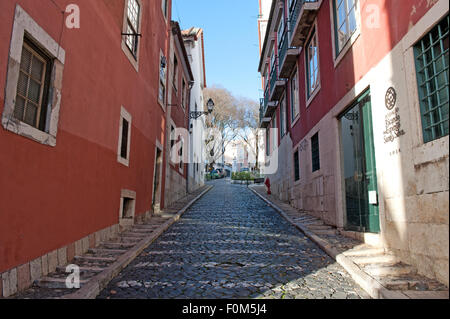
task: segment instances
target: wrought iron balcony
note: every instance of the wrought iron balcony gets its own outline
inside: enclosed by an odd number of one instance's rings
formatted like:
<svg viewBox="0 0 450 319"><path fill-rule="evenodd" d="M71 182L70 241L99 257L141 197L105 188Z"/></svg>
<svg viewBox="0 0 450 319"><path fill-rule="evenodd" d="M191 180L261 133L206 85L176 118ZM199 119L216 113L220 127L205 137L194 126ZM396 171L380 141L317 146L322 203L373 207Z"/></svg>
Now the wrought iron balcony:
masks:
<svg viewBox="0 0 450 319"><path fill-rule="evenodd" d="M270 76L270 84L269 97L269 101L278 101L282 94L285 88L286 79L280 78L278 74L278 57L276 57L276 62L274 67L272 68Z"/></svg>
<svg viewBox="0 0 450 319"><path fill-rule="evenodd" d="M285 28L280 45L278 50L279 54L279 78L288 78L292 72L296 64L299 52L299 48L293 47L288 47L289 37L288 39L289 34L287 29Z"/></svg>
<svg viewBox="0 0 450 319"><path fill-rule="evenodd" d="M310 29L312 25L320 7L322 0L293 0L289 8L290 12L289 17L290 32L289 47L300 47L304 45Z"/></svg>
<svg viewBox="0 0 450 319"><path fill-rule="evenodd" d="M267 104L265 104L265 99L263 98L261 99L260 100L260 115L259 113L260 119L259 123L260 128L267 128L268 124L270 123L270 119L269 117L265 117L265 113L267 108Z"/></svg>

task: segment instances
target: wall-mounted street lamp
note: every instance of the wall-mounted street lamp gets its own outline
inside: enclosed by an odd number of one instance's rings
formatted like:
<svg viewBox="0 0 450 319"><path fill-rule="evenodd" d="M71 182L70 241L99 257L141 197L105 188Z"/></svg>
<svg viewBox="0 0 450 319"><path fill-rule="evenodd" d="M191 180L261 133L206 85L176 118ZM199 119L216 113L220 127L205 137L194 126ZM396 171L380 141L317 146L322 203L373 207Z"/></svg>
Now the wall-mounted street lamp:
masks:
<svg viewBox="0 0 450 319"><path fill-rule="evenodd" d="M215 105L212 99L210 98L207 103L207 105L208 111L191 111L190 114L190 119L197 119L203 115L207 115L212 113L213 110Z"/></svg>

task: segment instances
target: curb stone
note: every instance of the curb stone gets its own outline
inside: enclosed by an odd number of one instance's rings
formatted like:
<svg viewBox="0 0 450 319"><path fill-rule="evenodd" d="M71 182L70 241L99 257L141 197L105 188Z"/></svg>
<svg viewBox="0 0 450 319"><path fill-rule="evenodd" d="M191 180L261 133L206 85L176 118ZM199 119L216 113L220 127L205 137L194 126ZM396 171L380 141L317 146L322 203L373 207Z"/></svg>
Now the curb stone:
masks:
<svg viewBox="0 0 450 319"><path fill-rule="evenodd" d="M179 220L184 213L198 200L205 194L211 190L214 186L210 186L203 191L180 210L172 217L149 236L143 239L135 246L119 257L113 264L97 275L91 278L88 283L87 283L74 293L63 296L57 299L95 299L108 284L111 280L115 277L143 251L168 229L172 225Z"/></svg>
<svg viewBox="0 0 450 319"><path fill-rule="evenodd" d="M337 249L328 242L310 231L303 225L301 223L295 222L279 207L252 188L248 188L260 198L280 214L285 219L303 233L345 269L362 289L373 299L411 299L411 297L400 291L396 291L390 290L385 287L378 281L365 272L347 256L339 253Z"/></svg>

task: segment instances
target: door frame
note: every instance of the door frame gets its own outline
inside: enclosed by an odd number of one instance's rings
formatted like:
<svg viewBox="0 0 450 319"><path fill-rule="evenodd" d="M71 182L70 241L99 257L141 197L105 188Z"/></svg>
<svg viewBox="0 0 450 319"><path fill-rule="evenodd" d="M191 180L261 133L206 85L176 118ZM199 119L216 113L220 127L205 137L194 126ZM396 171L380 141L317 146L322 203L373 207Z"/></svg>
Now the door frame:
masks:
<svg viewBox="0 0 450 319"><path fill-rule="evenodd" d="M162 176L164 161L164 156L163 147L159 141L156 141L155 151L154 156L154 165L152 185L151 190L152 188L151 199L151 209L154 214L155 212L155 205L160 205L161 207L162 189ZM155 189L156 173L156 169L158 164L157 161L157 155L159 150L161 155L161 157L160 161L159 180L158 190ZM159 191L159 195L158 197L158 193Z"/></svg>
<svg viewBox="0 0 450 319"><path fill-rule="evenodd" d="M367 87L349 103L336 115L338 134L337 133L338 138L339 166L340 173L339 179L341 200L342 216L342 227L346 230L348 230L347 209L346 194L345 177L344 154L344 146L342 142L342 124L341 119L344 115L347 112L358 104L364 100L362 99L368 98L372 106L373 106L370 87ZM382 209L380 199L381 197L379 188L380 184L378 178L378 171L376 167L376 172L375 176L377 180L377 185L376 189L378 197L378 208L379 228L378 232L369 232L375 234L381 234L381 215L380 213ZM374 138L373 123L373 107L371 107L370 114L372 122L372 138L374 158L376 164L376 155ZM363 231L356 231L360 233L369 233L368 229ZM364 133L364 125L362 128ZM354 231L356 230L349 230L350 231Z"/></svg>

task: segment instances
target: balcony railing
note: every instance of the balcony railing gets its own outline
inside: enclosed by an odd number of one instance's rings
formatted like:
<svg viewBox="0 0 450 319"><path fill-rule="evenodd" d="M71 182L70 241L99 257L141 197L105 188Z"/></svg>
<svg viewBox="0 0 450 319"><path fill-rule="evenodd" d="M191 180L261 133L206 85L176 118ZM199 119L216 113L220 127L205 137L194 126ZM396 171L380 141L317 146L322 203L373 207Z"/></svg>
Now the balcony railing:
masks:
<svg viewBox="0 0 450 319"><path fill-rule="evenodd" d="M275 61L275 65L273 65L270 76L270 86L269 90L268 95L272 95L272 93L275 87L276 82L278 78L277 64ZM277 58L276 59L277 61Z"/></svg>
<svg viewBox="0 0 450 319"><path fill-rule="evenodd" d="M310 27L315 17L320 6L321 0L293 0L289 8L290 12L289 17L289 23L290 37L289 41L291 46L296 47L303 45Z"/></svg>
<svg viewBox="0 0 450 319"><path fill-rule="evenodd" d="M285 26L283 34L281 39L280 44L278 48L278 55L279 59L278 61L280 66L282 64L286 56L288 48L288 34L286 26Z"/></svg>

